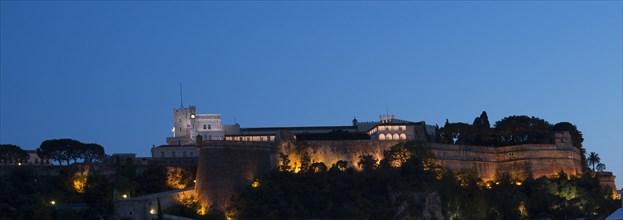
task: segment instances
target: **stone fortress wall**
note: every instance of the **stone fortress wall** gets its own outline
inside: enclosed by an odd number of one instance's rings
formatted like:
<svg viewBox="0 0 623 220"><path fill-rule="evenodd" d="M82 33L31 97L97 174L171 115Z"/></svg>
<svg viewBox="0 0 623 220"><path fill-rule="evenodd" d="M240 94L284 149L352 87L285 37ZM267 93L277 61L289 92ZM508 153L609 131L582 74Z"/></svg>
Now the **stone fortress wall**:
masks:
<svg viewBox="0 0 623 220"><path fill-rule="evenodd" d="M523 179L530 175L534 178L551 175L562 171L571 175L581 174L581 155L580 150L571 144L571 136L567 133L557 133L555 137L555 144L529 144L510 146L493 147L489 146L457 145L432 143L426 144L432 151L441 165L455 172L468 171L474 170L480 178L486 181L495 180L505 173L517 178ZM335 140L333 141L305 141L309 146L309 151L313 162L322 162L329 166L340 160L347 161L349 166L357 168L357 163L360 155L373 155L376 159L381 160L384 152L401 141L359 140ZM295 153L295 145L290 142L281 142L280 147L282 152L289 155L292 162L300 164L300 160Z"/></svg>
<svg viewBox="0 0 623 220"><path fill-rule="evenodd" d="M199 156L197 167L195 190L201 203L210 208L216 208L222 210L227 206L231 197L246 187L250 186L254 180L276 168L277 164L278 149L273 143L267 142L227 141L202 141L201 138L197 138L197 144Z"/></svg>
<svg viewBox="0 0 623 220"><path fill-rule="evenodd" d="M432 151L441 165L455 172L468 171L475 171L478 176L486 181L497 180L504 172L512 177L523 179L530 175L534 178L552 175L562 171L570 175L581 174L581 158L580 151L571 144L571 136L567 133L557 133L555 137L555 144L529 144L499 147L443 144L432 143L426 144ZM296 142L285 140L278 142L219 141L198 141L199 158L195 190L203 204L220 209L225 208L231 196L249 186L255 179L277 167L279 160L279 153L288 154L291 161L290 165L300 166L300 160L295 152ZM361 140L320 140L318 141L305 141L313 162L324 162L328 167L340 160L348 161L348 166L358 168L357 163L360 155L372 155L378 160L382 159L383 152L401 141Z"/></svg>

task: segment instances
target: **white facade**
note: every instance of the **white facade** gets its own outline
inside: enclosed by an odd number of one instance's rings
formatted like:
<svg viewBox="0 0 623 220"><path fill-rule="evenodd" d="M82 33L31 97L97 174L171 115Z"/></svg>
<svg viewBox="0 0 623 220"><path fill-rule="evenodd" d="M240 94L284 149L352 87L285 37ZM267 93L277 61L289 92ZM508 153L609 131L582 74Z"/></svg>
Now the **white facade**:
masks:
<svg viewBox="0 0 623 220"><path fill-rule="evenodd" d="M191 123L193 128L191 137L192 137L193 142L196 142L196 136L200 134L203 138L203 140L223 140L225 133L224 129L221 123L221 114L197 114L194 119L191 119Z"/></svg>
<svg viewBox="0 0 623 220"><path fill-rule="evenodd" d="M195 106L190 106L187 108L178 108L174 109L174 126L172 130L173 136L168 138L167 139L167 144L172 145L184 145L195 144L197 135L201 135L204 140L224 140L225 132L223 125L221 123L221 114L196 114L196 110Z"/></svg>

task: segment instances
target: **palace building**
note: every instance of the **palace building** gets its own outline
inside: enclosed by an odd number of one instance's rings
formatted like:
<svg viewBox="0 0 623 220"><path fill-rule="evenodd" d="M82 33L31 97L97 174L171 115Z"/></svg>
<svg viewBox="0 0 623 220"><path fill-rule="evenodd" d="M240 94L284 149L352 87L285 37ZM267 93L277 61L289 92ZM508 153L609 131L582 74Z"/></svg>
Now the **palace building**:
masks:
<svg viewBox="0 0 623 220"><path fill-rule="evenodd" d="M197 157L196 145L198 136L207 141L215 140L232 141L275 142L281 131L286 131L295 135L295 138L302 140L383 140L408 141L412 140L427 141L435 137L435 126L427 125L423 122L414 122L398 119L391 115L381 115L379 121L359 122L355 117L349 126L312 126L290 127L271 127L241 128L239 124L222 124L221 114L196 114L196 106L174 108L173 113L174 119L172 131L173 136L166 138L166 144L152 148L152 158L164 158Z"/></svg>

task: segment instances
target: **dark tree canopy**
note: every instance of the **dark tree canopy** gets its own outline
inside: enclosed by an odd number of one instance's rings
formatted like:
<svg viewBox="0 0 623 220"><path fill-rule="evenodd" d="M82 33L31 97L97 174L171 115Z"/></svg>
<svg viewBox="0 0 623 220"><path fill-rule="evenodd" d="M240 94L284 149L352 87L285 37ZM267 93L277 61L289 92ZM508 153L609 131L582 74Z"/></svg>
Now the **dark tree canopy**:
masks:
<svg viewBox="0 0 623 220"><path fill-rule="evenodd" d="M10 144L4 144L0 145L0 164L12 164L25 163L27 162L29 158L29 154L18 146Z"/></svg>
<svg viewBox="0 0 623 220"><path fill-rule="evenodd" d="M494 134L497 139L497 145L536 144L547 143L551 143L551 124L544 120L536 117L520 116L509 116L495 123L495 127Z"/></svg>
<svg viewBox="0 0 623 220"><path fill-rule="evenodd" d="M81 159L86 163L90 163L94 161L100 160L101 161L105 155L104 149L101 145L93 143L85 144L79 141L71 139L55 139L53 140L49 140L43 141L38 150L37 148L37 153L42 159L45 158L52 159L58 161L59 163L66 162L68 166L72 159L74 163Z"/></svg>

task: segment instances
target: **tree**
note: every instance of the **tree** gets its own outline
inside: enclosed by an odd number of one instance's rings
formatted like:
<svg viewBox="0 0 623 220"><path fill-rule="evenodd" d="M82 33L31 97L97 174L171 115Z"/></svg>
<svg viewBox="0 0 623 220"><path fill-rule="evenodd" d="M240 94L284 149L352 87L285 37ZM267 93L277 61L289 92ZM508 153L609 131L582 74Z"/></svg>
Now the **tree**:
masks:
<svg viewBox="0 0 623 220"><path fill-rule="evenodd" d="M598 163L600 164L597 164L596 168L598 172L602 172L606 169L606 165L602 163Z"/></svg>
<svg viewBox="0 0 623 220"><path fill-rule="evenodd" d="M377 162L378 160L373 157L375 156L369 155L363 155L359 156L360 159L358 163L358 164L361 169L362 167L365 172L369 172L375 170L377 166Z"/></svg>
<svg viewBox="0 0 623 220"><path fill-rule="evenodd" d="M10 144L3 144L1 145L0 146L0 163L6 164L10 164L25 163L27 162L29 158L29 154L18 146Z"/></svg>
<svg viewBox="0 0 623 220"><path fill-rule="evenodd" d="M93 143L89 143L91 144L84 144L81 146L82 150L82 159L83 157L85 163L90 163L94 161L100 161L104 158L105 154L104 149L101 145Z"/></svg>
<svg viewBox="0 0 623 220"><path fill-rule="evenodd" d="M487 111L483 111L479 117L475 118L475 119L472 125L477 129L489 129L490 127L490 125L487 113L485 112Z"/></svg>
<svg viewBox="0 0 623 220"><path fill-rule="evenodd" d="M332 166L330 170L345 171L347 168L348 162L343 160L340 160L338 161L334 164Z"/></svg>
<svg viewBox="0 0 623 220"><path fill-rule="evenodd" d="M595 165L599 164L600 162L600 158L598 154L594 152L590 152L590 153L587 159L588 160L588 164L593 166L592 170L595 171Z"/></svg>
<svg viewBox="0 0 623 220"><path fill-rule="evenodd" d="M472 125L473 129L474 137L473 144L480 145L490 145L492 141L492 131L488 117L486 111L483 111L479 117L475 118L475 119Z"/></svg>
<svg viewBox="0 0 623 220"><path fill-rule="evenodd" d="M55 139L53 140L47 140L42 143L39 148L42 151L42 155L49 155L53 159L59 162L59 166L64 160L69 166L70 161L76 159L79 155L77 150L83 144L77 140L67 139Z"/></svg>
<svg viewBox="0 0 623 220"><path fill-rule="evenodd" d="M281 152L280 151L279 156L280 160L279 165L278 167L279 171L284 172L290 171L291 169L290 164L289 166L290 161L288 155Z"/></svg>
<svg viewBox="0 0 623 220"><path fill-rule="evenodd" d="M316 162L312 163L308 172L313 173L325 173L327 170L327 166L322 162Z"/></svg>
<svg viewBox="0 0 623 220"><path fill-rule="evenodd" d="M472 126L466 123L462 123L448 123L443 129L443 135L448 142L452 144L472 144L474 138L474 134Z"/></svg>
<svg viewBox="0 0 623 220"><path fill-rule="evenodd" d="M499 146L508 145L527 144L532 143L536 144L551 143L551 139L550 134L552 126L546 121L537 117L519 116L509 116L495 123L494 135L496 139L495 144Z"/></svg>

